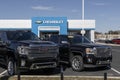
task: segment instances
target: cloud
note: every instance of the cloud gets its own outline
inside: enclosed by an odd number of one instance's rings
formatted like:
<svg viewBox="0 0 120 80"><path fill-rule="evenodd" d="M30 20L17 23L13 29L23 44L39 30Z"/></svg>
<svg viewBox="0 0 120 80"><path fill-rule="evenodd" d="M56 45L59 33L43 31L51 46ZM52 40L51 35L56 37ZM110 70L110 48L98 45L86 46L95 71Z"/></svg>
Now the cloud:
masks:
<svg viewBox="0 0 120 80"><path fill-rule="evenodd" d="M45 6L33 6L32 9L34 10L38 10L51 11L55 9L53 7Z"/></svg>
<svg viewBox="0 0 120 80"><path fill-rule="evenodd" d="M108 4L103 3L91 3L94 5L99 6L104 6Z"/></svg>

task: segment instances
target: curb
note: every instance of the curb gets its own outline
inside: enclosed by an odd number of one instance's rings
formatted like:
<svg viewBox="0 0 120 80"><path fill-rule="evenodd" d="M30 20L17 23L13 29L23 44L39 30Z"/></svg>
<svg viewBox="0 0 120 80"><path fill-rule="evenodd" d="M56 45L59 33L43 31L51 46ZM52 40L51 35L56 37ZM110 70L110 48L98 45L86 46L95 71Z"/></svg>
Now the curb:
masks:
<svg viewBox="0 0 120 80"><path fill-rule="evenodd" d="M60 76L31 76L25 75L21 75L21 80L60 80ZM104 76L64 76L64 80L103 80L104 78ZM120 80L120 77L107 77L107 80ZM7 80L17 80L18 76L16 75L11 77Z"/></svg>

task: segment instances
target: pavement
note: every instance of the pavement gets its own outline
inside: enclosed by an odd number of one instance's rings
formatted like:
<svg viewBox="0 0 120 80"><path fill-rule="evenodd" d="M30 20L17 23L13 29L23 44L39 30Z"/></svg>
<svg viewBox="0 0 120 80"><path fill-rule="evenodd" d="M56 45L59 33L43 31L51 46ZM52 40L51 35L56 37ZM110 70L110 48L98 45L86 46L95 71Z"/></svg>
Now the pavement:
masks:
<svg viewBox="0 0 120 80"><path fill-rule="evenodd" d="M116 44L108 43L103 43L97 42L95 43L104 45L115 46L120 46L120 44Z"/></svg>

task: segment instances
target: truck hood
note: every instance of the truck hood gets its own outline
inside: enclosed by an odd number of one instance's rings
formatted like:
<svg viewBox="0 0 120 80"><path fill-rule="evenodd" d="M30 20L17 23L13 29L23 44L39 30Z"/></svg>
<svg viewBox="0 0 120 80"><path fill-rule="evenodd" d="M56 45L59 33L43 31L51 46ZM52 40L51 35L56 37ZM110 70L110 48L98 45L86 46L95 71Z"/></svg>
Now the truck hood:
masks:
<svg viewBox="0 0 120 80"><path fill-rule="evenodd" d="M94 47L109 47L111 46L104 45L93 43L84 43L80 44L75 44L78 46L89 47L93 48Z"/></svg>
<svg viewBox="0 0 120 80"><path fill-rule="evenodd" d="M24 40L26 41L20 41L18 42L22 45L29 46L31 47L36 46L36 47L42 45L56 45L52 42L48 41L41 41L35 40L37 41L28 40Z"/></svg>

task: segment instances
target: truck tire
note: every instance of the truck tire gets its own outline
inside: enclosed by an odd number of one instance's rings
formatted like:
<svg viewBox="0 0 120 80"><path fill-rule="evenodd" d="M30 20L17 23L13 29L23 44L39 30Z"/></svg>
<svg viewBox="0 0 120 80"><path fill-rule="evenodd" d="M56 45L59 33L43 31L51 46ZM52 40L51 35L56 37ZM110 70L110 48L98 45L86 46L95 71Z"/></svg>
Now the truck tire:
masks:
<svg viewBox="0 0 120 80"><path fill-rule="evenodd" d="M11 76L17 73L17 70L15 61L11 58L8 59L7 70L8 74Z"/></svg>
<svg viewBox="0 0 120 80"><path fill-rule="evenodd" d="M74 71L78 71L78 72L83 70L84 69L83 58L82 57L77 55L78 56L73 56L71 60L71 66Z"/></svg>

